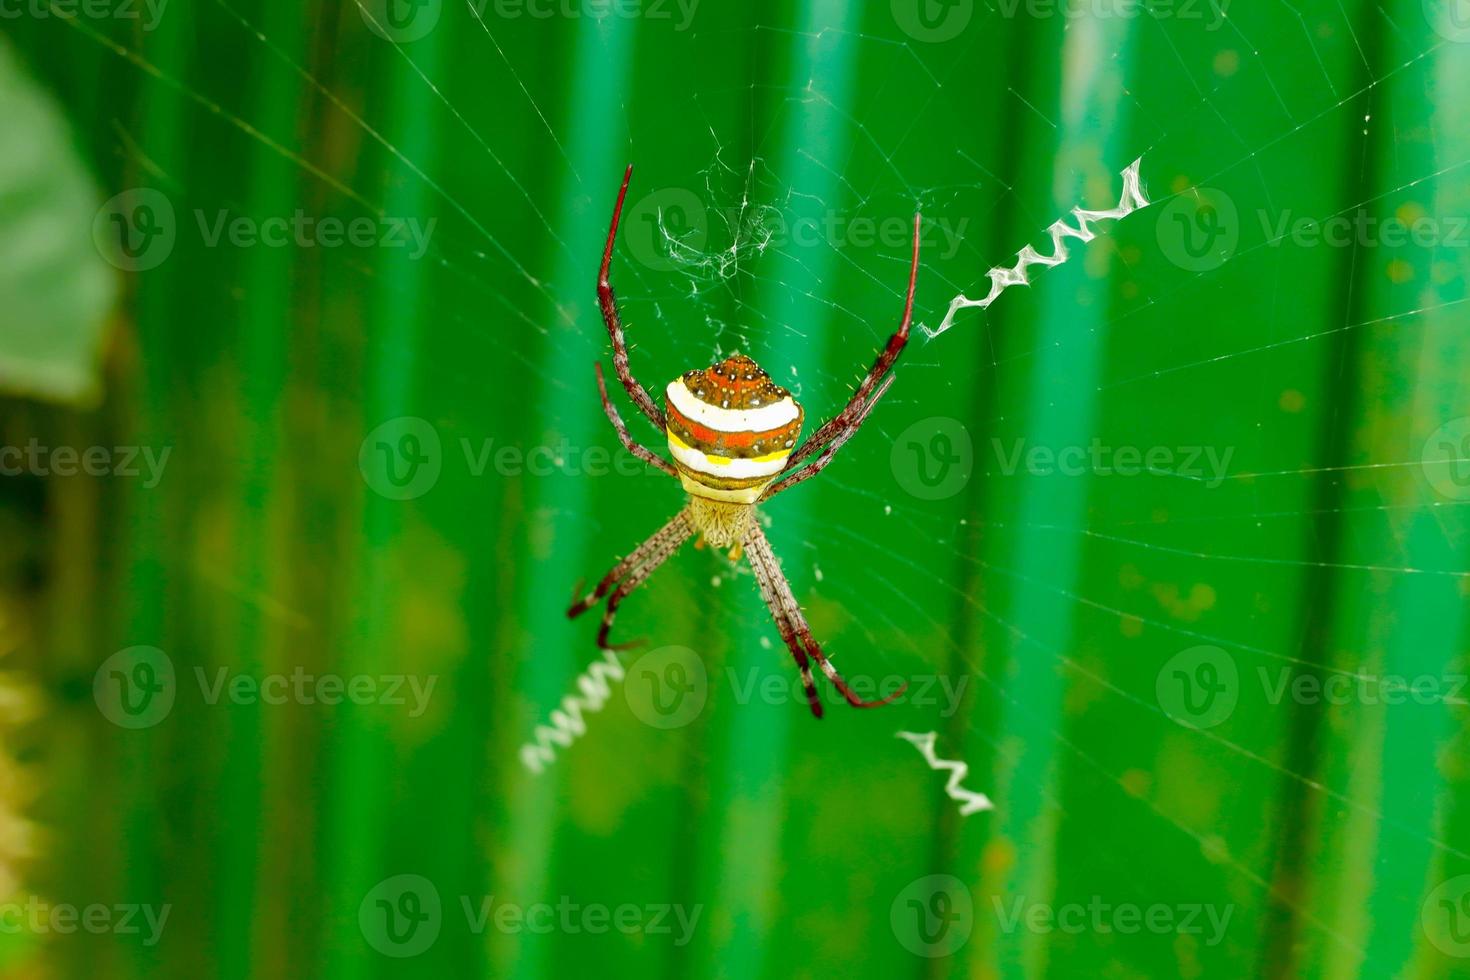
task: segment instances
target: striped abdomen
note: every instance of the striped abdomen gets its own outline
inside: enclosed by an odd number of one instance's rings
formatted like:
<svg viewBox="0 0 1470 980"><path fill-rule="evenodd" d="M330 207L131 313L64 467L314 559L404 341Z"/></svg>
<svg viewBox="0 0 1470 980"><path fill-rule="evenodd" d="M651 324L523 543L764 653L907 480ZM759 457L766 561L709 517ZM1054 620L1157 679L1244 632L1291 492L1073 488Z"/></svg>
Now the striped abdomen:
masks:
<svg viewBox="0 0 1470 980"><path fill-rule="evenodd" d="M686 490L693 495L737 503L753 503L784 467L800 433L803 410L787 390L779 386L747 356L736 354L705 370L689 371L667 387L667 434L672 454Z"/></svg>

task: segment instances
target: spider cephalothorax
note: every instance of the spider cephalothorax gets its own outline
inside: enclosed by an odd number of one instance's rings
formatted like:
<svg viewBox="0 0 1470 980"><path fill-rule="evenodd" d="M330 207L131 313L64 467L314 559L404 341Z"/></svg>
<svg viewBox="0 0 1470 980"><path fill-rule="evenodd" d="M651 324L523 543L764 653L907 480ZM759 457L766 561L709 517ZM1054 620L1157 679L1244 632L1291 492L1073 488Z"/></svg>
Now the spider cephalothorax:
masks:
<svg viewBox="0 0 1470 980"><path fill-rule="evenodd" d="M817 644L755 514L756 504L820 472L859 427L892 382L889 372L907 342L917 276L920 222L916 214L908 288L903 320L844 409L797 447L805 413L794 397L748 357L737 353L703 370L691 370L668 384L666 412L662 412L631 372L625 338L609 274L616 234L632 171L629 166L615 206L598 282L599 304L612 342L614 365L620 381L641 413L666 436L673 460L671 464L634 440L608 397L600 365L595 368L603 406L623 445L639 458L681 481L690 501L672 520L616 565L589 595L574 602L567 615L577 616L608 597L597 643L605 649L617 649L607 641L618 605L695 533L716 547L732 547L732 560L744 553L784 641L798 665L809 705L818 718L822 712L809 665L814 659L850 705L871 708L896 698L903 689L879 701L863 701L852 691Z"/></svg>

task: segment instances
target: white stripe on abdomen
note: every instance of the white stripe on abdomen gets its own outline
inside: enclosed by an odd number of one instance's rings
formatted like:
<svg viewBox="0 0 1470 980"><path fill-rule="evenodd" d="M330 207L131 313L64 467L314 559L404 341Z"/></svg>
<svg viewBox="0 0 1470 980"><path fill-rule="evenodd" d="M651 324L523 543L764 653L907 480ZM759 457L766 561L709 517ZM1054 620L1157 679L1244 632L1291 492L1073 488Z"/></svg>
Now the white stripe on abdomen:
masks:
<svg viewBox="0 0 1470 980"><path fill-rule="evenodd" d="M708 404L698 399L687 387L682 377L669 383L666 394L668 399L680 413L690 420L722 433L749 432L766 432L787 425L798 417L799 409L790 396L757 408L745 410L734 410Z"/></svg>
<svg viewBox="0 0 1470 980"><path fill-rule="evenodd" d="M678 462L696 472L729 479L740 480L762 477L775 477L784 467L789 454L767 459L741 459L710 456L695 448L682 445L674 439L669 440L670 449Z"/></svg>

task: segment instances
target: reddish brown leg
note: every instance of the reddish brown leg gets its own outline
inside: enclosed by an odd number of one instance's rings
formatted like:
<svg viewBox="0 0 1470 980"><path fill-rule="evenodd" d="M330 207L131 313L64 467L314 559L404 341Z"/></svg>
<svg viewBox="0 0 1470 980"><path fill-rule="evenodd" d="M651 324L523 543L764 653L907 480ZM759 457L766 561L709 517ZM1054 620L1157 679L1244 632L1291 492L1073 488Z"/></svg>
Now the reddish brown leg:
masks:
<svg viewBox="0 0 1470 980"><path fill-rule="evenodd" d="M770 548L762 549L749 546L748 531L746 554L749 559L762 595L773 617L783 641L796 661L810 709L816 718L822 718L823 710L813 679L808 656L799 639L796 627L788 617L775 581L780 572Z"/></svg>
<svg viewBox="0 0 1470 980"><path fill-rule="evenodd" d="M906 684L887 697L874 701L865 701L852 690L823 653L813 637L768 541L756 521L751 521L745 540L746 550L758 582L785 641L801 669L809 703L815 716L821 718L821 710L811 678L807 655L817 661L824 673L851 706L858 708L871 708L889 703L905 693Z"/></svg>
<svg viewBox="0 0 1470 980"><path fill-rule="evenodd" d="M842 412L827 422L793 453L786 466L787 471L794 470L812 455L843 432L848 430L864 416L870 407L866 403L869 395L892 367L907 343L912 315L918 268L921 216L915 214L911 266L904 312L901 323Z"/></svg>
<svg viewBox="0 0 1470 980"><path fill-rule="evenodd" d="M665 430L665 419L646 389L636 380L631 371L627 346L614 292L610 282L610 269L617 231L633 168L629 164L616 202L599 275L598 286L599 305L612 343L615 370L620 381L637 407L661 433Z"/></svg>
<svg viewBox="0 0 1470 980"><path fill-rule="evenodd" d="M761 499L764 500L792 487L817 474L829 464L846 441L853 436L866 419L869 413L886 392L893 382L891 375L884 380L875 393L852 423L840 431L809 466L795 471L790 470L762 494Z"/></svg>
<svg viewBox="0 0 1470 980"><path fill-rule="evenodd" d="M826 675L852 707L859 708L871 708L885 705L897 699L906 691L907 683L902 684L895 692L883 698L873 701L865 701L850 688L823 653L811 634L809 626L802 620L798 625L798 634L805 642L808 650L817 661Z"/></svg>
<svg viewBox="0 0 1470 980"><path fill-rule="evenodd" d="M682 510L662 528L651 536L630 554L617 563L588 595L581 599L575 599L567 611L568 618L576 618L597 604L623 579L635 573L644 565L652 562L655 567L672 554L693 531L686 511ZM582 586L580 582L574 591L580 592Z"/></svg>
<svg viewBox="0 0 1470 980"><path fill-rule="evenodd" d="M600 396L605 413L615 429L622 444L637 457L672 476L677 476L677 472L671 464L634 440L608 396L601 365L596 363L595 370Z"/></svg>
<svg viewBox="0 0 1470 980"><path fill-rule="evenodd" d="M673 543L663 553L655 555L621 582L608 598L596 641L599 648L607 650L626 650L643 645L646 641L641 639L616 644L608 643L608 637L619 606L626 597L646 581L663 562L676 551L682 540L687 539L687 532L685 538Z"/></svg>

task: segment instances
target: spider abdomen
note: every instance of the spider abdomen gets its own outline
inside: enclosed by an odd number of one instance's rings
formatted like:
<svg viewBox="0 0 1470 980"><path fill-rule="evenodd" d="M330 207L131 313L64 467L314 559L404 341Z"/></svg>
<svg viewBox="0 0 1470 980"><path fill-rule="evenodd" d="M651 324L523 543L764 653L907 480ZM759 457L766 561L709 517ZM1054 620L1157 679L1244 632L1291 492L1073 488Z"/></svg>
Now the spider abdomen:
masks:
<svg viewBox="0 0 1470 980"><path fill-rule="evenodd" d="M779 386L750 358L737 354L706 369L689 371L667 387L667 438L684 487L691 495L735 503L754 503L766 487L782 472L800 433L804 413L789 391Z"/></svg>

